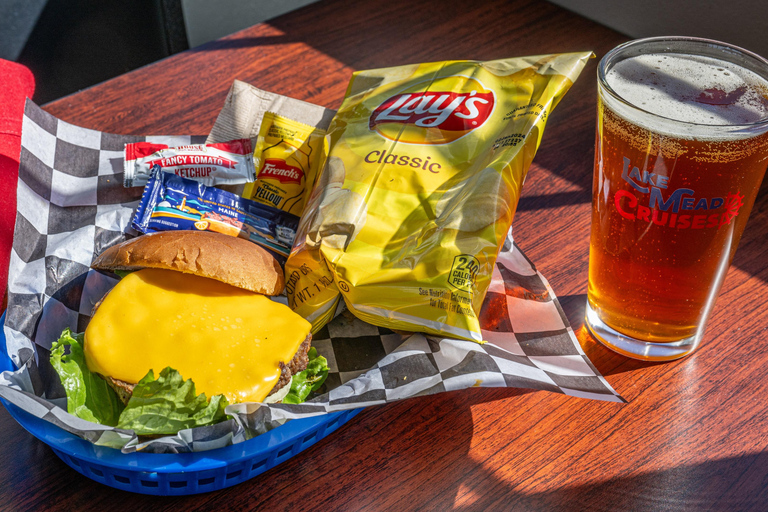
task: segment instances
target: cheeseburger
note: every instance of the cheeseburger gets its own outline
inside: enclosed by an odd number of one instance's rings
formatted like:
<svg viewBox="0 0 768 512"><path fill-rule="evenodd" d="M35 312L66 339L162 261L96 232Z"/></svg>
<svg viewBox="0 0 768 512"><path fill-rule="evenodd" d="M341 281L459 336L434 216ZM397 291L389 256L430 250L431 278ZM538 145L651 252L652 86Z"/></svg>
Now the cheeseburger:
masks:
<svg viewBox="0 0 768 512"><path fill-rule="evenodd" d="M93 268L128 273L97 305L84 337L85 360L89 370L104 377L123 402L127 402L136 384L152 370L156 373L169 366L194 383L197 391L209 397L224 395L229 403L263 401L289 386L292 377L307 368L311 336L309 323L284 305L266 297L280 293L284 286L283 273L277 261L266 251L246 240L213 232L169 231L145 235L109 248L92 263Z"/></svg>

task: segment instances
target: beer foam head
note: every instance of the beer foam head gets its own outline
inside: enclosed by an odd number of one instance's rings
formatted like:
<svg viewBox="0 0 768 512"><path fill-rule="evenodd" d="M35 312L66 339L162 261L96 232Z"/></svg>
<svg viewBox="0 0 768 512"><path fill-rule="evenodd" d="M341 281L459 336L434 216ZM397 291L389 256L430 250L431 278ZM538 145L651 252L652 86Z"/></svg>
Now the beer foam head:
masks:
<svg viewBox="0 0 768 512"><path fill-rule="evenodd" d="M629 58L615 63L606 75L606 82L623 99L647 112L676 121L701 125L720 126L749 125L768 118L768 81L757 74L738 65L711 57L670 53L650 53ZM666 123L656 120L652 129L684 136L690 134L675 123ZM641 125L647 124L627 109L610 103L620 115Z"/></svg>

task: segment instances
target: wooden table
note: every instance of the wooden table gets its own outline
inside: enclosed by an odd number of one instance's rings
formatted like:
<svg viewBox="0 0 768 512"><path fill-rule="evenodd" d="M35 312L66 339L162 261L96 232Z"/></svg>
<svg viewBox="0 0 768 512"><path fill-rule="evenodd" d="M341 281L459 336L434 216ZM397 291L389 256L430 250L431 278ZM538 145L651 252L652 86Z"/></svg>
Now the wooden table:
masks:
<svg viewBox="0 0 768 512"><path fill-rule="evenodd" d="M550 117L540 150L533 163L515 221L516 240L551 283L591 359L629 404L612 404L525 390L471 389L367 409L336 433L280 466L239 486L208 494L177 498L153 498L114 490L78 475L0 409L0 510L206 510L210 509L319 510L575 510L592 509L637 510L765 509L768 504L768 382L763 369L768 365L768 186L764 184L714 312L701 350L686 359L666 364L646 364L623 358L597 345L582 328L586 289L595 116L595 60ZM325 0L301 10L127 74L45 106L48 111L69 122L106 131L137 134L208 133L234 78L270 90L337 109L352 71L415 62L463 58L482 60L545 53L593 50L599 57L627 37L547 3L533 0L483 2L379 0L364 2Z"/></svg>

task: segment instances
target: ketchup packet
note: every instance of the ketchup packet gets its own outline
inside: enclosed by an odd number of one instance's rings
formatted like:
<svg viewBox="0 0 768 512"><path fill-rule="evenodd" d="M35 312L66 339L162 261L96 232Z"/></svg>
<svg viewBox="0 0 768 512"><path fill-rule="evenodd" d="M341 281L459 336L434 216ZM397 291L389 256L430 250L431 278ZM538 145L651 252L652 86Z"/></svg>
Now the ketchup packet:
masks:
<svg viewBox="0 0 768 512"><path fill-rule="evenodd" d="M285 261L294 240L299 218L281 210L245 199L233 193L203 185L195 181L164 172L156 164L150 179L145 188L131 224L133 228L144 234L159 231L186 230L213 231L250 240L271 252L282 265Z"/></svg>
<svg viewBox="0 0 768 512"><path fill-rule="evenodd" d="M240 184L255 181L255 171L253 159L251 139L239 139L221 143L192 145L173 147L167 145L148 142L129 143L125 145L124 180L124 187L144 186L148 182L154 166L159 166L162 170L184 178L192 179L207 186Z"/></svg>

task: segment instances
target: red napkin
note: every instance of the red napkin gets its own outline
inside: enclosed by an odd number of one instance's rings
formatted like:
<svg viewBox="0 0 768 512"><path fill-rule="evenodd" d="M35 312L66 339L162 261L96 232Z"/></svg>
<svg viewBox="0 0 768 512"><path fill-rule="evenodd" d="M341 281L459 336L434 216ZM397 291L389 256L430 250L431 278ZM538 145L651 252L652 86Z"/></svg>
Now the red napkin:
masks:
<svg viewBox="0 0 768 512"><path fill-rule="evenodd" d="M5 309L9 261L16 215L16 192L21 142L21 132L25 101L26 97L32 97L35 85L33 76L29 69L16 63L0 59L0 130L0 293L2 293L2 304L0 311Z"/></svg>

